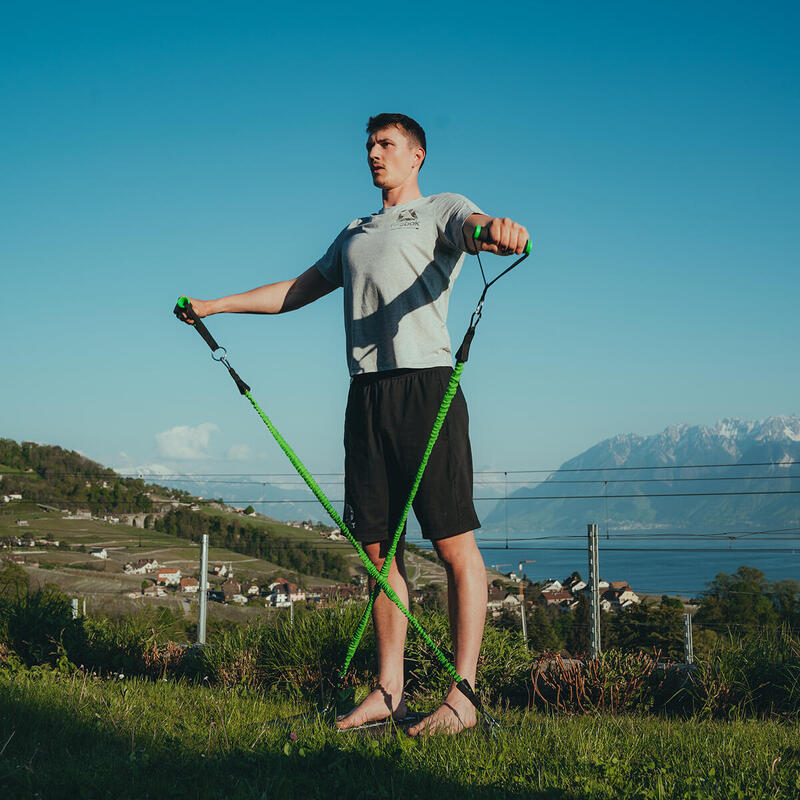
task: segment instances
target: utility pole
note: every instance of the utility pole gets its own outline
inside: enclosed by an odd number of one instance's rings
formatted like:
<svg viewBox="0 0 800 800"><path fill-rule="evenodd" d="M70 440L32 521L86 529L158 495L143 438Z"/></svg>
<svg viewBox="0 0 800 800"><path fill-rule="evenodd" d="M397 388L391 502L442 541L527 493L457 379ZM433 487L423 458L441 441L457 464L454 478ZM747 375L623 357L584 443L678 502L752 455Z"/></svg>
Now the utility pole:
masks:
<svg viewBox="0 0 800 800"><path fill-rule="evenodd" d="M599 565L598 536L598 526L594 524L588 524L588 545L589 567L590 595L591 657L596 660L601 654L600 619Z"/></svg>
<svg viewBox="0 0 800 800"><path fill-rule="evenodd" d="M690 613L684 613L684 653L685 663L689 665L693 664L693 639L692 618Z"/></svg>
<svg viewBox="0 0 800 800"><path fill-rule="evenodd" d="M79 614L79 602L77 598L73 598L71 601L71 610L73 619L77 619Z"/></svg>
<svg viewBox="0 0 800 800"><path fill-rule="evenodd" d="M208 593L207 589L208 559L209 538L208 534L203 534L201 541L201 555L200 576L199 599L199 612L197 636L197 640L198 644L204 645L206 641L207 609Z"/></svg>
<svg viewBox="0 0 800 800"><path fill-rule="evenodd" d="M518 565L518 572L520 580L519 587L519 594L522 629L523 641L527 649L528 644L527 625L525 609L525 602L523 586L523 564L528 563L535 563L534 559L533 560L520 561Z"/></svg>

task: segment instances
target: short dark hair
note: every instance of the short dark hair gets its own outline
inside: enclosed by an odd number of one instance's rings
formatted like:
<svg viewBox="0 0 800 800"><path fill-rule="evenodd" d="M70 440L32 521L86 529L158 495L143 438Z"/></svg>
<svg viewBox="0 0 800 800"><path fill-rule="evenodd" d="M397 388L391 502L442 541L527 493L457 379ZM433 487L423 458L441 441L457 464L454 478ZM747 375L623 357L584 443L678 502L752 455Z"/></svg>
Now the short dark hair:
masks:
<svg viewBox="0 0 800 800"><path fill-rule="evenodd" d="M423 128L413 119L403 114L395 113L382 113L369 118L366 128L368 136L373 134L382 129L393 126L400 127L406 135L410 139L427 153L426 137ZM426 157L423 157L423 164Z"/></svg>

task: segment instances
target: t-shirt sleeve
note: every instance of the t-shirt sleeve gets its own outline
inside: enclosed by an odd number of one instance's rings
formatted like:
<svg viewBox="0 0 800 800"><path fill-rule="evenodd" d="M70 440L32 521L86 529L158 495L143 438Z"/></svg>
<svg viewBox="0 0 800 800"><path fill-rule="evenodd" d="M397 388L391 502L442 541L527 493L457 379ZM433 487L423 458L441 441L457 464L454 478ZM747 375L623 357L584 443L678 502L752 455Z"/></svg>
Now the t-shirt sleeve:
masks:
<svg viewBox="0 0 800 800"><path fill-rule="evenodd" d="M321 275L330 283L335 286L339 287L343 285L342 244L345 235L350 226L347 227L336 238L330 246L324 256L315 263L314 265Z"/></svg>
<svg viewBox="0 0 800 800"><path fill-rule="evenodd" d="M463 226L470 215L477 213L483 213L480 208L467 198L458 194L446 193L437 196L434 206L436 210L437 224L440 236L451 248L461 251L466 252L463 230Z"/></svg>

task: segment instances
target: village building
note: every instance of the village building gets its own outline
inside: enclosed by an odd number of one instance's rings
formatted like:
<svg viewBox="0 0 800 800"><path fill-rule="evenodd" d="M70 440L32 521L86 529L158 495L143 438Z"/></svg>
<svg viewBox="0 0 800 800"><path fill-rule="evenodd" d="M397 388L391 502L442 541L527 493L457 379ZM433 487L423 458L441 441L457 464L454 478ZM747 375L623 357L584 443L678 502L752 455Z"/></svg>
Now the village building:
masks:
<svg viewBox="0 0 800 800"><path fill-rule="evenodd" d="M100 559L104 560L108 558L108 554L106 548L93 548L89 550L89 554L94 557Z"/></svg>
<svg viewBox="0 0 800 800"><path fill-rule="evenodd" d="M276 607L286 607L292 603L305 601L306 595L304 591L299 586L284 579L280 578L270 584L268 588L270 593L267 598L269 604Z"/></svg>
<svg viewBox="0 0 800 800"><path fill-rule="evenodd" d="M499 615L502 610L502 602L507 593L507 591L503 588L490 585L488 588L487 607L487 611L491 613L495 616Z"/></svg>
<svg viewBox="0 0 800 800"><path fill-rule="evenodd" d="M221 586L226 603L232 601L234 595L241 594L241 584L237 581L233 579L227 579Z"/></svg>
<svg viewBox="0 0 800 800"><path fill-rule="evenodd" d="M520 598L517 594L507 593L502 602L502 608L508 611L519 611L521 604Z"/></svg>
<svg viewBox="0 0 800 800"><path fill-rule="evenodd" d="M578 577L574 577L566 581L563 586L564 590L574 593L581 591L587 587L587 583Z"/></svg>
<svg viewBox="0 0 800 800"><path fill-rule="evenodd" d="M197 593L199 590L200 582L197 578L191 577L184 577L180 579L180 588L183 593Z"/></svg>
<svg viewBox="0 0 800 800"><path fill-rule="evenodd" d="M542 593L551 592L560 592L564 589L563 585L560 581L553 579L549 579L542 585L541 589Z"/></svg>
<svg viewBox="0 0 800 800"><path fill-rule="evenodd" d="M615 581L610 584L609 589L603 594L603 598L609 602L612 608L621 610L641 602L638 596L626 581Z"/></svg>
<svg viewBox="0 0 800 800"><path fill-rule="evenodd" d="M158 570L156 578L156 583L160 585L173 586L178 586L182 577L180 568L162 568Z"/></svg>
<svg viewBox="0 0 800 800"><path fill-rule="evenodd" d="M609 582L601 578L598 583L599 591L601 595L605 593L610 587ZM576 592L580 591L580 592L589 596L591 593L591 589L588 583L583 588L574 590Z"/></svg>
<svg viewBox="0 0 800 800"><path fill-rule="evenodd" d="M349 603L362 595L362 588L349 584L337 584L333 586L322 587L318 590L321 601L326 602L344 602Z"/></svg>
<svg viewBox="0 0 800 800"><path fill-rule="evenodd" d="M166 595L166 593L162 587L154 584L150 585L142 589L142 595L146 597L162 597Z"/></svg>
<svg viewBox="0 0 800 800"><path fill-rule="evenodd" d="M136 561L125 564L124 569L125 574L145 574L157 570L159 567L157 560L153 558L144 558Z"/></svg>
<svg viewBox="0 0 800 800"><path fill-rule="evenodd" d="M578 605L578 601L570 591L555 591L541 592L540 601L547 607L557 607L563 611L568 611L573 609Z"/></svg>

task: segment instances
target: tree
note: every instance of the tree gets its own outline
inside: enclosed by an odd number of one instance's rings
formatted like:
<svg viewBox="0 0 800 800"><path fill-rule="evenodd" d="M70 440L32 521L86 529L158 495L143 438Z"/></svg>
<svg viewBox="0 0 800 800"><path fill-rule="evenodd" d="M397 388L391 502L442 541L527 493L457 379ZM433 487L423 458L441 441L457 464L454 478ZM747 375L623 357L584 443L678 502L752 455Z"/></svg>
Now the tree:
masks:
<svg viewBox="0 0 800 800"><path fill-rule="evenodd" d="M613 617L610 628L611 640L614 646L625 651L638 650L648 652L659 651L663 657L679 660L683 657L683 608L678 600L678 606L671 602L661 603L658 607L645 602L631 606Z"/></svg>
<svg viewBox="0 0 800 800"><path fill-rule="evenodd" d="M25 570L18 564L11 562L6 562L2 570L0 568L0 599L9 599L19 597L27 592L29 585L29 579Z"/></svg>
<svg viewBox="0 0 800 800"><path fill-rule="evenodd" d="M571 624L566 636L566 649L574 656L586 654L590 649L590 603L588 597L581 593L578 597L578 604L571 614Z"/></svg>
<svg viewBox="0 0 800 800"><path fill-rule="evenodd" d="M800 582L790 579L777 581L772 584L773 601L781 624L787 625L794 630L800 629Z"/></svg>
<svg viewBox="0 0 800 800"><path fill-rule="evenodd" d="M255 510L252 505L248 505L244 510L244 514L249 515L255 513Z"/></svg>
<svg viewBox="0 0 800 800"><path fill-rule="evenodd" d="M551 620L545 609L538 605L534 605L532 609L527 614L528 643L531 650L537 653L559 650L563 643L553 627Z"/></svg>
<svg viewBox="0 0 800 800"><path fill-rule="evenodd" d="M777 626L780 617L772 598L769 584L762 571L752 567L742 566L732 576L720 572L711 583L708 591L702 601L695 618L696 624L720 630L728 628L738 634L752 632L760 628Z"/></svg>

